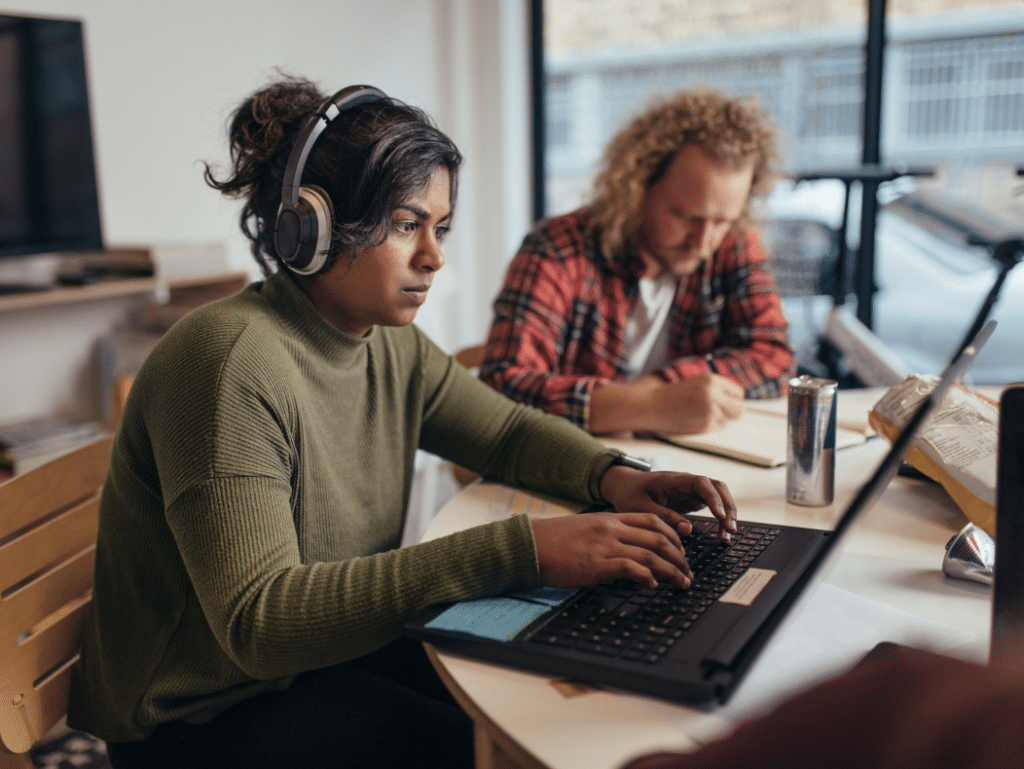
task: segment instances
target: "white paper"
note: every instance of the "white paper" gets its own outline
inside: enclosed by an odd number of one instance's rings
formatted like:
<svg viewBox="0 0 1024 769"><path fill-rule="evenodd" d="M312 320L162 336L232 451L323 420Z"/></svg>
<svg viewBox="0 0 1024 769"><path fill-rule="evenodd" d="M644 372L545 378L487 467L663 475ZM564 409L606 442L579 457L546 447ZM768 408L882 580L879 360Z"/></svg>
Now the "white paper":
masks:
<svg viewBox="0 0 1024 769"><path fill-rule="evenodd" d="M977 638L972 632L917 616L820 581L795 613L784 622L726 705L704 711L676 706L651 699L642 699L642 706L698 742L705 743L722 736L742 720L764 712L793 694L851 667L880 642L888 641L942 652L967 643Z"/></svg>

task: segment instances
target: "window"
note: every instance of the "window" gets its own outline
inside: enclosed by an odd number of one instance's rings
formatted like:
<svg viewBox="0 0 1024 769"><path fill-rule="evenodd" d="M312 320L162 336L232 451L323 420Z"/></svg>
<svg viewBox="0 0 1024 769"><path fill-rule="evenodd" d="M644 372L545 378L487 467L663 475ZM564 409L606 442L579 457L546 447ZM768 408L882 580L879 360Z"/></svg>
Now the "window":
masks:
<svg viewBox="0 0 1024 769"><path fill-rule="evenodd" d="M743 0L728 4L689 0L544 0L544 49L546 131L544 195L547 216L568 211L584 203L606 142L651 96L698 84L713 86L733 95L755 95L782 128L786 173L859 165L862 159L868 2ZM874 330L922 371L939 368L960 339L942 338L927 359L917 356L921 330L904 339L898 329L925 304L936 307L940 296L949 319L945 333L952 338L980 306L991 269L982 273L968 291L961 281L939 287L940 266L961 260L978 265L977 249L922 256L921 269L931 276L911 288L896 254L911 240L927 252L930 234L921 235L922 220L903 217L909 206L893 202L904 195L943 195L969 201L1009 221L1024 222L1024 198L1016 193L1024 183L1015 170L1024 163L1024 19L1018 0L888 0L882 89L881 152L884 163L932 166L934 177L899 181L880 191L875 270L881 288L872 305L885 307ZM808 258L821 261L814 290L822 291L834 274L835 250L822 242L822 226L836 236L843 195L833 188L825 194L795 194L778 208L791 223L764 227L766 242L774 232L786 253L771 254L779 264L777 276L805 274ZM974 370L985 372L985 356L1009 355L1020 364L984 376L991 382L1024 379L1024 341L1000 353L997 337L1022 336L1008 327L995 335ZM1005 325L1024 328L1024 272L1010 277L998 307ZM821 314L787 306L795 332L813 318L806 331L813 337ZM813 243L794 246L794 232L813 237ZM1020 318L1005 313L1016 303ZM859 230L852 222L850 238Z"/></svg>

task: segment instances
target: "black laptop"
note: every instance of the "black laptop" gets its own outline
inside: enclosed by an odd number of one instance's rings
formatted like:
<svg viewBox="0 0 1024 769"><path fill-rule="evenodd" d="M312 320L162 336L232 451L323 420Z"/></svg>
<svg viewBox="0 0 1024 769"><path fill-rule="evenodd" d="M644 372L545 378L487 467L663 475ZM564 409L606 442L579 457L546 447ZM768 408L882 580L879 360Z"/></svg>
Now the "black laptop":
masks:
<svg viewBox="0 0 1024 769"><path fill-rule="evenodd" d="M995 327L991 320L946 370L875 471L849 505L833 531L742 522L732 544L719 543L715 518L690 515L694 532L683 541L695 579L685 591L665 583L651 589L624 580L579 590L562 591L549 588L433 607L405 625L407 635L456 654L561 677L566 677L690 704L725 703L773 633L856 518L870 508L900 468L912 437L948 391L962 376Z"/></svg>
<svg viewBox="0 0 1024 769"><path fill-rule="evenodd" d="M1000 401L997 474L995 557L993 588L993 604L991 649L994 653L1002 646L1024 646L1024 570L1020 564L1021 554L1024 550L1024 384L1016 384L1003 391Z"/></svg>

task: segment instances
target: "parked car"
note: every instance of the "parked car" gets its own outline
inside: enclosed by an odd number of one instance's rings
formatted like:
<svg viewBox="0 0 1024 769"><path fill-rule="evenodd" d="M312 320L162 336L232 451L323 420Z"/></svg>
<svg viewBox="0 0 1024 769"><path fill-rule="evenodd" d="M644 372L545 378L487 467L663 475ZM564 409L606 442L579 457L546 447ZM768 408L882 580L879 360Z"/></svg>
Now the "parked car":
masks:
<svg viewBox="0 0 1024 769"><path fill-rule="evenodd" d="M874 334L914 372L935 375L943 369L962 340L997 277L998 266L985 248L966 243L962 227L983 224L1013 232L1014 224L996 218L946 194L917 187L908 179L882 187L876 233L875 280L878 290L874 297L873 326ZM832 288L835 283L843 189L839 182L822 181L780 186L768 200L761 228L800 362L810 371L821 367L818 342L833 303ZM1024 380L1024 268L1018 266L1010 272L991 316L1000 323L972 367L968 380L977 384L1000 384ZM853 248L847 254L847 284L852 292L852 267L857 255ZM859 233L859 223L851 216L850 233ZM857 300L851 296L844 301L854 308Z"/></svg>

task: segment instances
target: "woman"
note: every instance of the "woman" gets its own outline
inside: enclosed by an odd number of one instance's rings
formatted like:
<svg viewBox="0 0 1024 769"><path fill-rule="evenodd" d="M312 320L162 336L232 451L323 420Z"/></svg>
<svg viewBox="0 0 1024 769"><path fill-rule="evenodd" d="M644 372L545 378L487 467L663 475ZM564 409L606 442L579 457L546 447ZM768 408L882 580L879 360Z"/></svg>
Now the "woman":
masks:
<svg viewBox="0 0 1024 769"><path fill-rule="evenodd" d="M602 445L565 421L513 404L474 379L411 324L444 260L440 245L452 218L461 155L423 113L368 88L341 92L329 101L308 81L286 78L257 92L238 107L230 126L232 167L223 179L207 168L210 186L246 200L241 224L267 277L239 294L196 310L169 331L137 375L118 432L101 509L93 608L68 722L106 740L114 767L472 766L471 725L438 682L418 645L400 639L403 621L430 604L494 594L516 587L585 585L617 577L688 585L690 574L678 537L690 529L680 512L707 506L734 531L735 507L722 483L684 474L644 473L615 462ZM416 449L423 448L500 481L584 501L604 500L622 512L529 522L522 516L399 550Z"/></svg>

